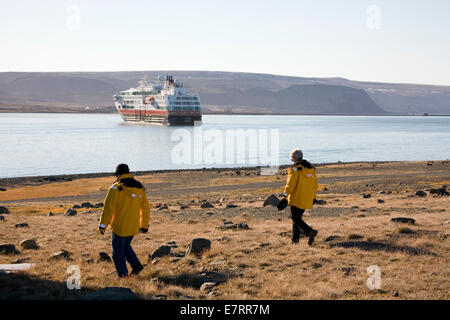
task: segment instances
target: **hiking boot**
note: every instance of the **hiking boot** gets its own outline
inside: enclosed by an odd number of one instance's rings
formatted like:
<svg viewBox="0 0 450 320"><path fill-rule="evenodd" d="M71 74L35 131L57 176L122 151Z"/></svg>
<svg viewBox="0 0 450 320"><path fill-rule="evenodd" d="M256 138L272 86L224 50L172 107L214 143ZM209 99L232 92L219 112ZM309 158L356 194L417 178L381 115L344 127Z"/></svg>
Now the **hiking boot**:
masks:
<svg viewBox="0 0 450 320"><path fill-rule="evenodd" d="M318 233L316 230L313 230L309 233L308 238L308 245L310 245L311 246L314 242L315 235L316 237Z"/></svg>
<svg viewBox="0 0 450 320"><path fill-rule="evenodd" d="M144 267L141 265L143 264L139 264L139 265L132 266L132 269L131 274L133 275L137 275L142 271Z"/></svg>

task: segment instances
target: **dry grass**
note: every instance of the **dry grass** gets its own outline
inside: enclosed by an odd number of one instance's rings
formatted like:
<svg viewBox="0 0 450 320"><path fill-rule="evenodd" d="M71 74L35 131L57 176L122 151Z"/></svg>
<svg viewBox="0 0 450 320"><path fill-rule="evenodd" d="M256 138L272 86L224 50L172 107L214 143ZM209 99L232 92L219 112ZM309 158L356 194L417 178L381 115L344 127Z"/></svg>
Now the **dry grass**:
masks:
<svg viewBox="0 0 450 320"><path fill-rule="evenodd" d="M8 205L13 214L5 216L5 222L0 222L0 244L11 243L17 246L24 239L35 238L40 248L36 250L20 250L20 254L10 256L0 255L0 263L10 263L18 259L28 258L37 265L28 271L15 275L0 275L0 293L2 298L17 298L70 299L86 292L110 286L126 286L145 299L151 299L158 295L165 295L169 299L450 299L450 276L448 222L450 218L449 197L406 197L403 189L394 190L393 194L379 195L375 193L371 199L362 199L360 193L342 192L348 187L344 182L341 187L331 184L332 192L320 195L328 203L305 213L305 220L320 232L314 245L309 248L304 237L298 245L292 245L290 239L279 234L292 229L288 213L277 214L274 208L261 208L262 196L279 192L269 188L246 191L239 190L187 195L181 198L149 199L153 203L162 202L171 204L168 211L152 211L150 232L134 237L133 246L145 267L141 275L120 279L116 277L113 263L97 261L99 251L111 253L111 233L101 236L97 230L99 210L67 218L61 214L74 203L44 202L21 202ZM200 237L212 240L212 248L200 258L191 256L172 262L168 256L153 263L146 259L157 247L170 241L177 241L178 247L172 252L183 253L190 240ZM216 203L214 209L202 209L196 204L185 210L180 210L177 202L187 203L191 200L207 199L212 202L223 197L241 206L230 214ZM71 291L66 288L67 267L75 264L81 268L82 292ZM367 267L377 264L381 270L381 290L369 290L365 284L368 278ZM213 295L199 290L204 272L213 276L218 282ZM224 220L248 223L250 230L218 230ZM72 261L49 261L48 256L62 249L72 252ZM405 226L390 221L391 217L409 216L416 220L416 224ZM15 228L16 223L28 222L29 228ZM336 235L342 238L326 242L326 237ZM95 263L86 263L87 253ZM57 214L52 217L47 216L49 210ZM386 203L378 204L376 199L384 199ZM391 296L395 292L399 293L398 298ZM252 198L257 201L249 203Z"/></svg>

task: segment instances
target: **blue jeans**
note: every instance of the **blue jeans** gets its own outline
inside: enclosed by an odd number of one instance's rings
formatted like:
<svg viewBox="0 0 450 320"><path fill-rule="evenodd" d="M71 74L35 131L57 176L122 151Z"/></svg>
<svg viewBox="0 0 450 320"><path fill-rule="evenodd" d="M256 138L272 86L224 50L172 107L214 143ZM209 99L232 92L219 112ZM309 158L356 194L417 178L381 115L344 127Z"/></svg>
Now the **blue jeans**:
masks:
<svg viewBox="0 0 450 320"><path fill-rule="evenodd" d="M128 270L126 264L127 260L133 269L141 264L131 246L131 242L134 236L122 237L112 233L112 255L116 270L119 277L128 276Z"/></svg>

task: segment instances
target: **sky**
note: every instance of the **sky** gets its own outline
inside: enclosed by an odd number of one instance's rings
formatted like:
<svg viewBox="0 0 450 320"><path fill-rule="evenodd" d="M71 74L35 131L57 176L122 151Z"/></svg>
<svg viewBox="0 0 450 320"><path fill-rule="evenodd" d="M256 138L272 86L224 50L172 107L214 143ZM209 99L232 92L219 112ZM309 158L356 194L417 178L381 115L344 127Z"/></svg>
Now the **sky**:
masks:
<svg viewBox="0 0 450 320"><path fill-rule="evenodd" d="M450 0L372 0L309 1L297 0L216 0L105 1L101 0L13 1L0 0L0 37L1 41L0 72L15 71L51 72L58 71L138 71L161 70L200 70L262 73L306 77L341 77L353 80L384 82L450 85Z"/></svg>

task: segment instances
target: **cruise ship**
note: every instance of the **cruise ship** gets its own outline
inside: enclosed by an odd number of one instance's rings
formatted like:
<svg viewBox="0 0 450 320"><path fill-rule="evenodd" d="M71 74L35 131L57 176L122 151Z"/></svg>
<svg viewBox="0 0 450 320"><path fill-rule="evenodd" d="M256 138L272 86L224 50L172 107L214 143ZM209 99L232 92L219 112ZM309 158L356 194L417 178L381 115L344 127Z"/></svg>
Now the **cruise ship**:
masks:
<svg viewBox="0 0 450 320"><path fill-rule="evenodd" d="M202 115L199 95L188 91L179 80L173 79L173 76L167 75L164 79L163 75L159 77L159 84L154 85L148 84L147 80L141 80L139 87L123 91L113 97L117 109L123 120L129 122L139 122L156 123L166 125L193 125L195 121L202 121Z"/></svg>

